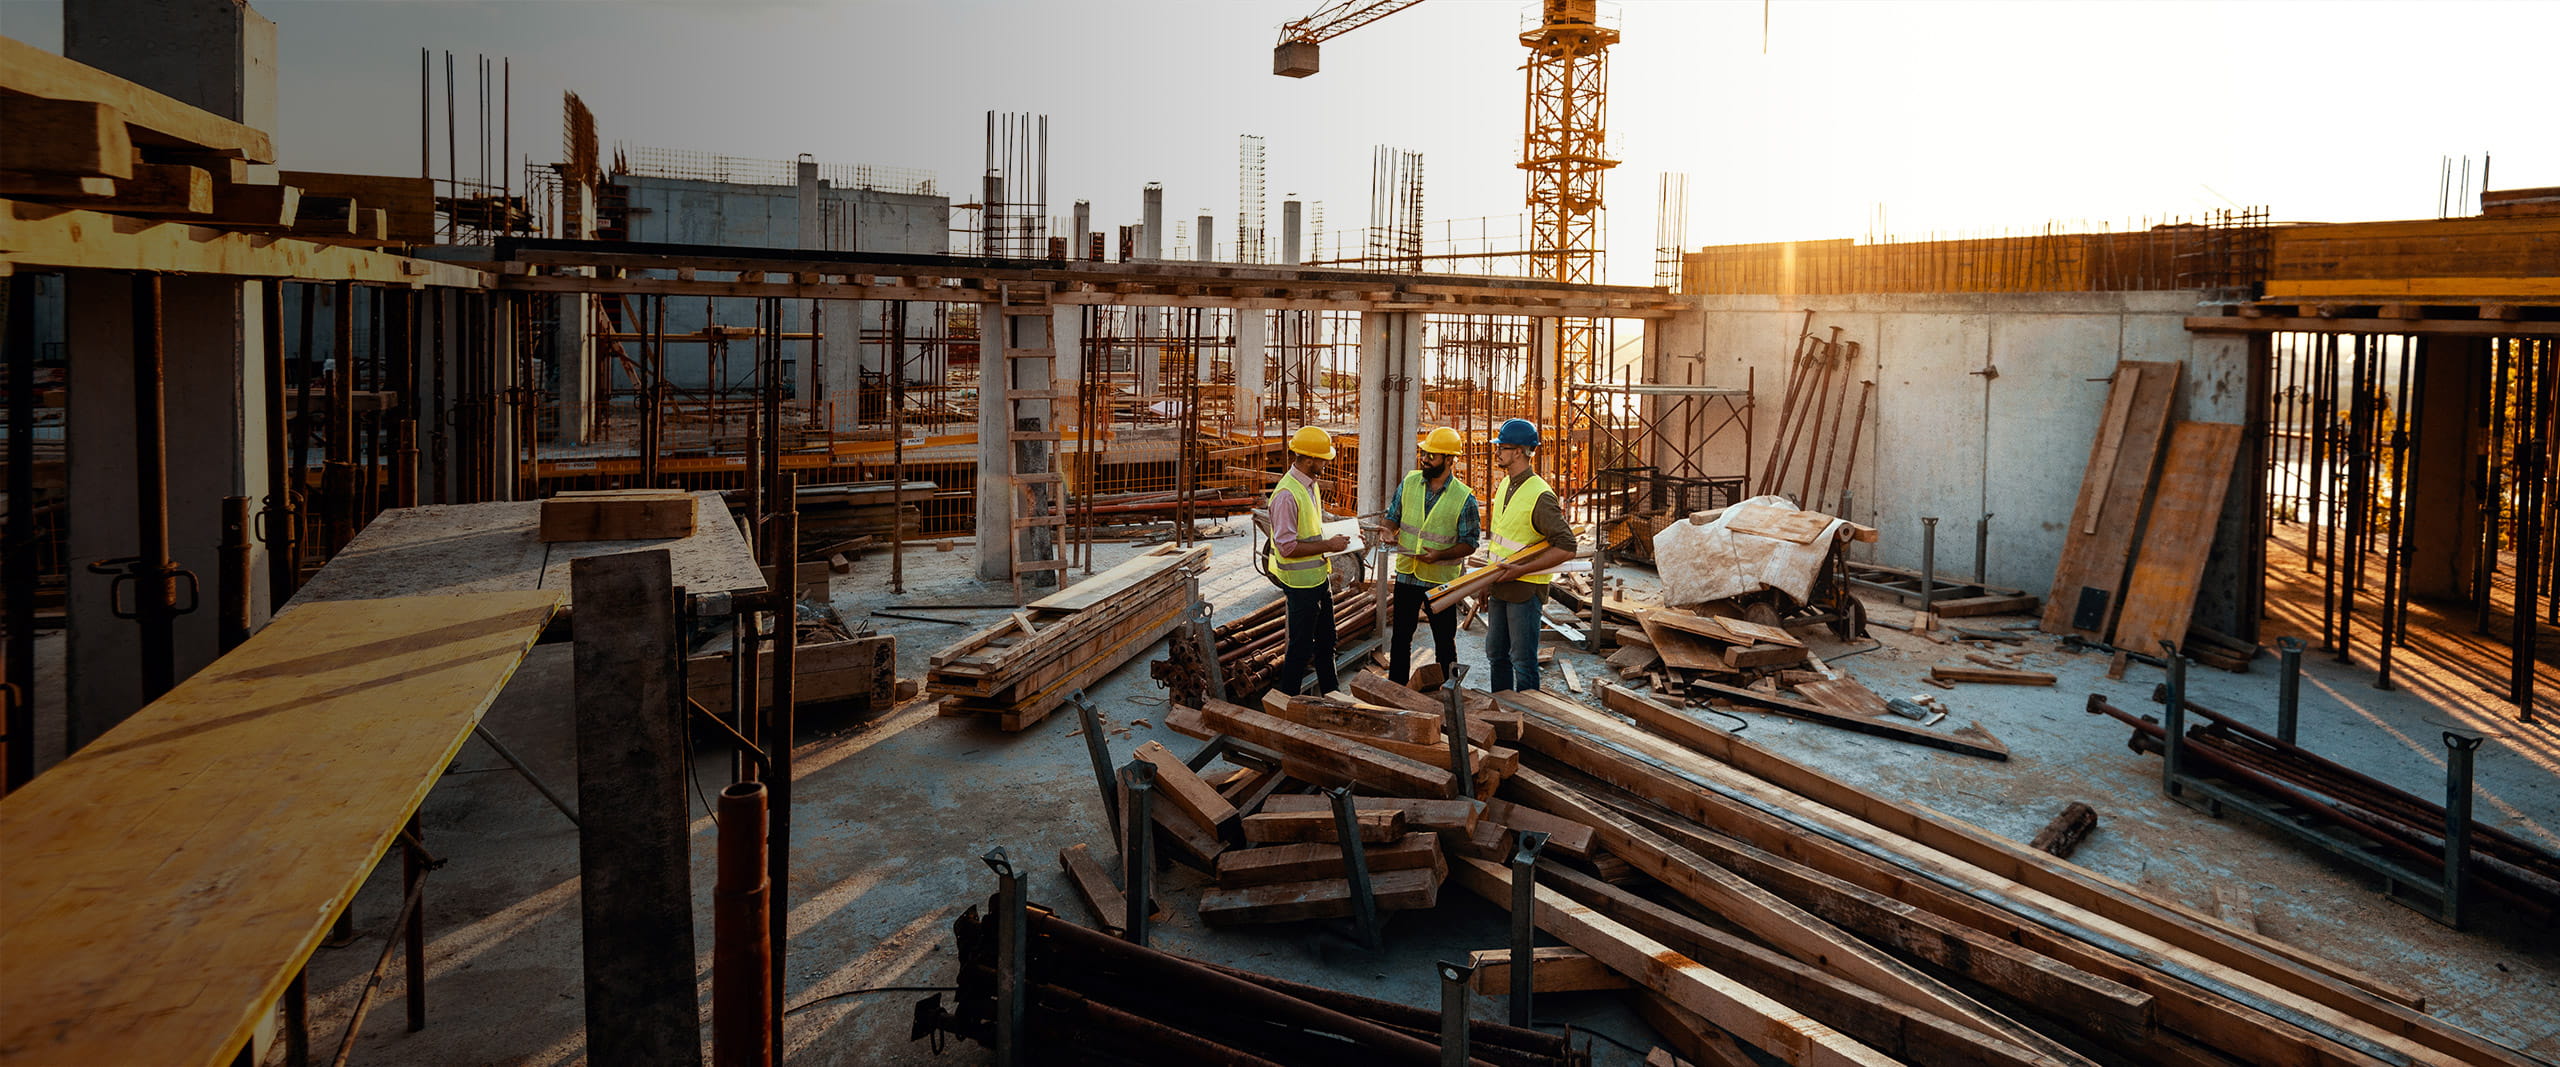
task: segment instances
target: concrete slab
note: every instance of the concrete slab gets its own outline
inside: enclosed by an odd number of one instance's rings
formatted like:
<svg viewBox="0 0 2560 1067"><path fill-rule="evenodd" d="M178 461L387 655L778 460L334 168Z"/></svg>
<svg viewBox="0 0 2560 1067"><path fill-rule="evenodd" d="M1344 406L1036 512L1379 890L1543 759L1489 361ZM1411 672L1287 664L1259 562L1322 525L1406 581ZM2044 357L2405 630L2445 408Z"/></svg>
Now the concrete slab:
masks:
<svg viewBox="0 0 2560 1067"><path fill-rule="evenodd" d="M2031 642L2026 667L2062 675L2058 688L1971 686L1944 693L1917 682L1931 664L1962 658L1917 638L1881 629L1878 644L1811 641L1818 653L1883 694L1936 693L1957 712L1940 730L1977 718L2015 753L2006 764L1933 751L1790 720L1750 716L1748 738L1894 799L1919 802L2023 841L2068 800L2092 803L2102 820L2077 861L2210 912L2219 885L2247 889L2269 934L2426 991L2440 1015L2545 1057L2560 1054L2560 947L2492 916L2473 933L2455 933L2378 898L2362 878L2240 821L2208 819L2159 796L2157 758L2126 751L2122 727L2079 710L2087 692L2105 692L2121 707L2143 706L2159 671L2137 667L2124 683L2103 681L2104 658ZM905 1039L910 1006L954 978L951 920L993 892L979 854L1000 844L1031 877L1032 898L1083 918L1054 860L1064 845L1105 842L1104 820L1074 716L1056 716L1019 735L912 706L873 718L810 723L801 740L790 929L790 1061L800 1064L986 1063L985 1051L963 1043L940 1055ZM430 1027L405 1034L395 1006L376 1008L355 1053L370 1064L567 1063L582 1061L574 830L476 740L423 809L429 847L451 862L430 880ZM2440 725L2496 733L2479 757L2480 817L2521 836L2560 847L2560 739L2412 693L2376 693L2355 673L2312 664L2304 689L2302 735L2311 746L2412 791L2441 789ZM1502 943L1503 913L1453 889L1438 910L1392 918L1386 951L1372 957L1317 924L1209 931L1196 918L1197 877L1177 868L1163 882L1159 944L1181 953L1416 1004L1437 1003L1430 963ZM538 648L487 720L500 738L553 782L571 781L567 647ZM977 581L970 551L908 550L905 594L888 595L886 557L868 556L836 582L838 607L851 622L876 609L1001 601L1009 590ZM315 957L312 974L319 1043L332 1043L397 905L396 872L380 872L353 906L360 942ZM1164 696L1145 675L1146 653L1093 688L1115 758L1152 739L1188 754L1198 743L1163 729ZM1275 594L1244 567L1249 537L1219 537L1203 592L1227 617ZM1641 1047L1652 1035L1608 993L1542 999L1540 1017L1577 1021ZM871 619L900 638L901 676L919 677L933 651L1003 611L947 611L968 626ZM2221 709L2270 707L2275 675L2266 664L2253 674L2191 673L2196 699ZM712 826L707 814L693 823L702 991L708 1006ZM696 755L697 813L726 779L726 754ZM1611 676L1594 656L1552 645L1585 679ZM1462 657L1483 671L1481 630L1461 637ZM1599 1064L1635 1064L1640 1058L1595 1042ZM1144 546L1101 545L1097 570ZM1479 999L1479 1017L1500 1017L1499 999ZM1965 619L1978 628L2023 620Z"/></svg>

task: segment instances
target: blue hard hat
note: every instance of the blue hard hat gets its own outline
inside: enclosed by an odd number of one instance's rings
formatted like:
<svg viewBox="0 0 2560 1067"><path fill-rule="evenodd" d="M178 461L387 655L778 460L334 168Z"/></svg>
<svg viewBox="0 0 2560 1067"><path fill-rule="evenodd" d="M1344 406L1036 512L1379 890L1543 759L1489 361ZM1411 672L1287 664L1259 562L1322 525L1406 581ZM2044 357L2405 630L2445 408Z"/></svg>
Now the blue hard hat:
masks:
<svg viewBox="0 0 2560 1067"><path fill-rule="evenodd" d="M1526 448L1537 448L1540 443L1539 433L1535 425L1528 420L1517 418L1505 420L1498 433L1496 443L1501 445Z"/></svg>

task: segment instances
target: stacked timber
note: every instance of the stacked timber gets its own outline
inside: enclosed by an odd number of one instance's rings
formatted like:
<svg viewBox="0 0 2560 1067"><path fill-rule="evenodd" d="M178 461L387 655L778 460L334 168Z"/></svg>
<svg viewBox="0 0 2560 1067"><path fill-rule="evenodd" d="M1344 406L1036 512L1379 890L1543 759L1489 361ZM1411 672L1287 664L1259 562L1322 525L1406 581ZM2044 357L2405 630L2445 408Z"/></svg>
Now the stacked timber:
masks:
<svg viewBox="0 0 2560 1067"><path fill-rule="evenodd" d="M1225 686L1224 693L1211 693L1206 653L1196 634L1181 631L1168 644L1168 655L1150 666L1152 678L1165 683L1177 703L1195 707L1211 697L1249 702L1260 700L1284 656L1286 643L1285 599L1276 599L1212 629L1210 637ZM1335 595L1333 649L1338 653L1376 630L1378 611L1374 589L1365 587Z"/></svg>
<svg viewBox="0 0 2560 1067"><path fill-rule="evenodd" d="M1206 546L1186 548L1161 546L1009 614L1004 620L966 636L930 658L926 689L946 697L940 711L947 716L977 713L996 717L1001 728L1012 732L1033 725L1063 703L1068 693L1096 682L1175 628L1197 600L1196 578L1211 552Z"/></svg>
<svg viewBox="0 0 2560 1067"><path fill-rule="evenodd" d="M919 502L932 499L938 488L930 481L910 481L904 483L874 482L839 485L803 486L797 490L796 502L800 512L800 535L804 554L814 547L868 536L883 544L895 537L904 540L922 539Z"/></svg>
<svg viewBox="0 0 2560 1067"><path fill-rule="evenodd" d="M1635 1007L1685 1055L1703 1060L1728 1034L1785 1063L2219 1064L2529 1063L2538 1061L2423 1013L2423 996L1941 815L1886 800L1771 753L1629 689L1602 685L1603 711L1547 693L1518 694L1532 766L1507 778L1500 795L1517 806L1592 828L1595 849L1650 878L1639 892L1590 875L1572 863L1541 864L1533 899L1537 926L1631 984ZM1505 907L1513 897L1506 870L1465 856L1451 862L1457 884Z"/></svg>

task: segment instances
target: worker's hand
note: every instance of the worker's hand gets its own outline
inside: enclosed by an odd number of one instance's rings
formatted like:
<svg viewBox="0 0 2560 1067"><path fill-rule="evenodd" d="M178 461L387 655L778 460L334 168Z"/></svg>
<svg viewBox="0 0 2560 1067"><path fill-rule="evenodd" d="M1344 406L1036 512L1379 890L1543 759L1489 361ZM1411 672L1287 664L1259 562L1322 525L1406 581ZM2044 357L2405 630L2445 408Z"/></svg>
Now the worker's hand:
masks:
<svg viewBox="0 0 2560 1067"><path fill-rule="evenodd" d="M1327 551L1334 552L1340 552L1345 550L1351 545L1351 538L1347 535L1336 535L1329 539L1332 547Z"/></svg>

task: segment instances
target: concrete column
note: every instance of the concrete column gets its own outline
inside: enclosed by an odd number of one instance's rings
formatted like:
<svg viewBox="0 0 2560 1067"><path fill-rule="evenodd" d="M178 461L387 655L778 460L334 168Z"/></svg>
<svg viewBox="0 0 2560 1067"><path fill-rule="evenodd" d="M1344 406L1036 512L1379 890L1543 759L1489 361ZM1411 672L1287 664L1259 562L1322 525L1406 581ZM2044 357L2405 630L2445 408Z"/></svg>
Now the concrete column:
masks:
<svg viewBox="0 0 2560 1067"><path fill-rule="evenodd" d="M589 327L596 321L596 298L589 294L557 294L557 315L551 330L549 349L555 364L558 414L556 442L566 445L585 444L593 431L594 408L599 401L594 389L595 361L595 340Z"/></svg>
<svg viewBox="0 0 2560 1067"><path fill-rule="evenodd" d="M1521 387L1526 391L1532 382L1542 382L1535 399L1536 409L1521 412L1520 416L1538 423L1542 437L1553 433L1557 420L1555 416L1560 391L1559 364L1560 340L1557 319L1541 318L1534 322L1531 332L1531 348Z"/></svg>
<svg viewBox="0 0 2560 1067"><path fill-rule="evenodd" d="M525 448L521 430L520 401L509 399L522 384L518 322L521 312L520 298L493 294L490 320L494 335L491 343L492 372L490 376L492 423L491 448L495 456L492 500L509 501L519 499L520 468Z"/></svg>
<svg viewBox="0 0 2560 1067"><path fill-rule="evenodd" d="M2416 415L2418 435L2408 483L2413 495L2407 514L2412 548L2406 578L2415 597L2460 597L2469 595L2481 546L2481 489L2473 477L2484 442L2486 410L2471 405L2472 383L2489 357L2488 338L2428 336L2419 339L2417 375L2423 402Z"/></svg>
<svg viewBox="0 0 2560 1067"><path fill-rule="evenodd" d="M1156 182L1149 182L1142 191L1142 220L1139 238L1139 258L1146 260L1163 259L1164 218L1163 213L1163 186Z"/></svg>
<svg viewBox="0 0 2560 1067"><path fill-rule="evenodd" d="M1053 377L1062 390L1075 387L1082 377L1083 343L1083 308L1079 306L1060 305L1052 308L1052 337L1054 341L1056 357L1053 363Z"/></svg>
<svg viewBox="0 0 2560 1067"><path fill-rule="evenodd" d="M1006 402L999 390L1036 393L1050 391L1053 348L1048 307L1028 309L1026 314L1004 314L1000 305L981 305L981 366L984 379L979 408L979 456L975 544L980 578L991 581L1011 580L1013 559L1055 559L1055 543L1048 529L1015 532L1014 519L1028 512L1021 506L1026 496L1010 483L1007 461L1009 448L1013 469L1029 475L1051 471L1051 444L1044 441L1011 442L1008 432L1015 429L1037 431L1052 428L1049 400ZM1057 485L1040 484L1031 488L1054 509L1060 494ZM1044 572L1037 585L1054 581L1056 572Z"/></svg>
<svg viewBox="0 0 2560 1067"><path fill-rule="evenodd" d="M1284 200L1282 207L1280 243L1281 263L1294 266L1302 263L1301 242L1301 202L1295 198Z"/></svg>
<svg viewBox="0 0 2560 1067"><path fill-rule="evenodd" d="M1209 262L1214 260L1214 251L1215 237L1213 229L1213 216L1206 214L1197 215L1197 225L1195 235L1195 259L1200 262Z"/></svg>
<svg viewBox="0 0 2560 1067"><path fill-rule="evenodd" d="M1074 244L1070 250L1068 258L1072 260L1085 260L1088 256L1088 250L1091 243L1091 207L1089 199L1077 199L1073 207L1073 220Z"/></svg>
<svg viewBox="0 0 2560 1067"><path fill-rule="evenodd" d="M805 406L819 395L818 383L823 361L850 353L850 346L837 342L835 333L825 329L821 314L813 314L812 301L782 300L783 332L794 332L799 328L814 328L823 335L823 340L791 344L796 353L794 397ZM818 167L812 156L803 153L796 161L798 247L804 250L821 250L827 248L821 205L822 186L818 178Z"/></svg>
<svg viewBox="0 0 2560 1067"><path fill-rule="evenodd" d="M136 622L115 617L114 577L89 573L89 564L138 552L134 392L131 275L79 271L66 273L65 322L70 375L67 419L69 440L68 647L70 742L76 749L142 707ZM266 384L257 346L264 343L258 291L237 279L174 275L163 282L169 557L198 576L198 610L176 618L175 677L183 680L216 658L219 509L222 496L264 494L267 474L263 418L251 416L250 398L262 403ZM253 605L264 605L268 559L263 545L253 546ZM262 623L268 611L253 608L252 625ZM182 578L177 593L181 607L189 600Z"/></svg>
<svg viewBox="0 0 2560 1067"><path fill-rule="evenodd" d="M861 372L868 366L877 370L881 356L861 341L863 326L884 327L886 303L872 301L818 300L818 323L823 336L823 357L819 362L819 380L826 407L818 415L836 433L852 432L859 420L862 388Z"/></svg>
<svg viewBox="0 0 2560 1067"><path fill-rule="evenodd" d="M1237 346L1234 360L1235 372L1235 417L1238 425L1254 425L1260 423L1267 384L1267 333L1268 313L1258 309L1238 309L1236 327Z"/></svg>
<svg viewBox="0 0 2560 1067"><path fill-rule="evenodd" d="M1420 392L1413 386L1421 363L1421 317L1413 313L1369 311L1362 314L1360 336L1360 388L1362 399L1358 432L1361 446L1357 471L1356 515L1383 514L1387 493L1400 482L1417 432Z"/></svg>
<svg viewBox="0 0 2560 1067"><path fill-rule="evenodd" d="M63 5L63 55L233 121L272 133L277 126L277 25L239 0L71 0Z"/></svg>

